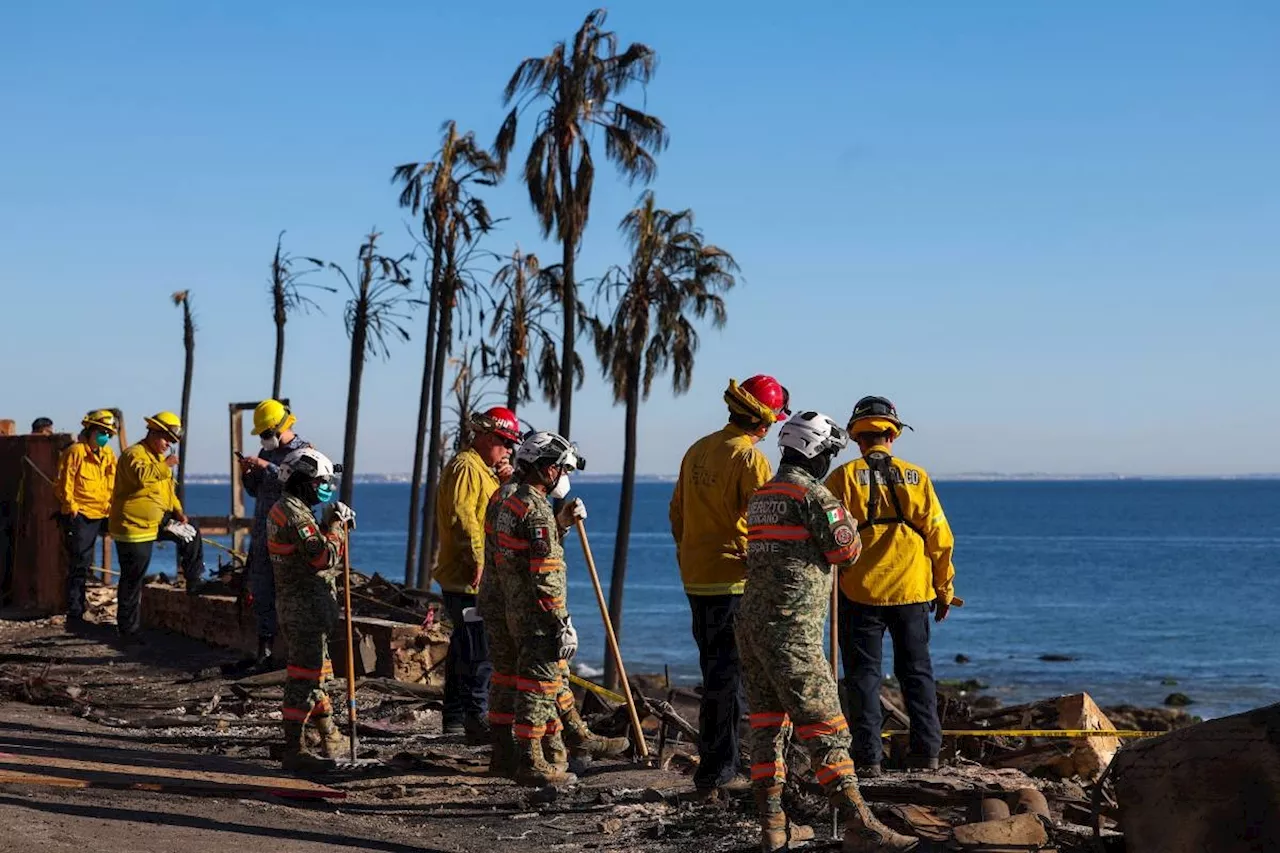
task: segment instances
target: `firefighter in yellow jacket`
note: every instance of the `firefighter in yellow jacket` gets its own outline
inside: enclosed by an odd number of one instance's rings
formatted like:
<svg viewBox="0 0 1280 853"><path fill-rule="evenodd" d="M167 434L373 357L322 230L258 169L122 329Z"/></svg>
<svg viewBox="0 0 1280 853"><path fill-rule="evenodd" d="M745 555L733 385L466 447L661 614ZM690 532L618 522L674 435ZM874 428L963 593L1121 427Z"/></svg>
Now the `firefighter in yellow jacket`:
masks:
<svg viewBox="0 0 1280 853"><path fill-rule="evenodd" d="M445 734L464 734L475 743L489 743L488 698L492 666L483 622L477 612L477 595L485 563L485 516L490 500L500 484L511 476L510 455L521 439L516 413L502 407L495 407L471 417L472 442L456 455L442 471L435 512L440 551L435 577L442 590L444 604L453 626L445 667L443 721Z"/></svg>
<svg viewBox="0 0 1280 853"><path fill-rule="evenodd" d="M68 555L67 600L67 629L71 630L81 625L86 607L85 589L97 538L106 533L117 464L116 455L108 443L117 431L115 414L109 410L96 410L88 413L82 421L82 430L76 442L63 451L59 461L56 486L60 507L62 531Z"/></svg>
<svg viewBox="0 0 1280 853"><path fill-rule="evenodd" d="M699 765L693 780L700 793L709 794L717 790L746 791L750 781L738 774L739 756L738 723L743 711L742 682L734 623L745 585L747 545L746 507L753 493L773 476L768 460L755 445L767 434L772 425L787 416L788 391L771 376L757 375L740 384L731 380L724 396L730 412L727 426L698 440L684 455L669 514L682 580L691 607L693 635L698 646L703 685L699 719Z"/></svg>
<svg viewBox="0 0 1280 853"><path fill-rule="evenodd" d="M191 524L176 493L176 485L171 469L179 463L175 448L184 433L179 416L169 412L161 412L145 419L147 432L143 440L124 450L118 465L114 484L108 528L116 546L120 569L117 624L121 637L126 643L139 644L141 623L139 610L143 580L149 567L156 539L174 542L189 594L193 592L204 572L203 553L199 530Z"/></svg>
<svg viewBox="0 0 1280 853"><path fill-rule="evenodd" d="M834 471L825 483L856 521L863 548L857 565L841 573L840 636L853 728L853 758L862 776L879 775L882 756L880 691L883 637L887 630L892 640L895 674L901 686L910 719L908 766L936 768L942 740L929 647L931 621L943 622L954 599L953 536L934 487L923 468L891 455L894 443L907 425L900 420L893 404L884 397L868 396L857 402L847 429L858 445L862 456Z"/></svg>

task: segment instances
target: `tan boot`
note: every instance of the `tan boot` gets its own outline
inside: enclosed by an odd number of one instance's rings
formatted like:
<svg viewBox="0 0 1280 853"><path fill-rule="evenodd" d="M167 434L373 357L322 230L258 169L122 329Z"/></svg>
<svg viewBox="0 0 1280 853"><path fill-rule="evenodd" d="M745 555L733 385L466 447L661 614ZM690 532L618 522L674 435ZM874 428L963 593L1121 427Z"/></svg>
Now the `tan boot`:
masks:
<svg viewBox="0 0 1280 853"><path fill-rule="evenodd" d="M293 772L316 772L328 769L329 765L325 760L307 751L304 744L304 724L299 722L287 722L283 723L285 740L284 749L281 760L283 769Z"/></svg>
<svg viewBox="0 0 1280 853"><path fill-rule="evenodd" d="M568 773L568 751L561 733L557 731L554 733L545 735L541 740L542 750L546 763L554 770L560 773Z"/></svg>
<svg viewBox="0 0 1280 853"><path fill-rule="evenodd" d="M514 738L511 725L491 724L493 743L488 771L489 775L507 778L513 777L516 770L516 762Z"/></svg>
<svg viewBox="0 0 1280 853"><path fill-rule="evenodd" d="M311 720L313 725L320 738L319 753L326 758L334 759L350 757L351 744L349 739L343 735L333 722L332 715L312 715Z"/></svg>
<svg viewBox="0 0 1280 853"><path fill-rule="evenodd" d="M594 759L620 757L630 748L630 740L626 737L609 738L597 735L590 731L576 709L572 707L562 712L561 719L564 726L564 738L573 756Z"/></svg>
<svg viewBox="0 0 1280 853"><path fill-rule="evenodd" d="M842 853L903 853L917 848L919 840L895 832L884 825L874 816L862 797L855 783L830 796L831 805L840 809L844 819L844 828L842 846Z"/></svg>
<svg viewBox="0 0 1280 853"><path fill-rule="evenodd" d="M515 780L518 784L537 787L570 785L578 780L573 773L561 772L550 766L544 758L541 739L516 737L514 741L516 764Z"/></svg>
<svg viewBox="0 0 1280 853"><path fill-rule="evenodd" d="M793 844L797 845L811 840L815 837L812 828L804 825L790 824L786 815L782 808L782 785L777 785L766 788L753 788L754 796L761 827L761 850L765 853L774 853L791 849Z"/></svg>

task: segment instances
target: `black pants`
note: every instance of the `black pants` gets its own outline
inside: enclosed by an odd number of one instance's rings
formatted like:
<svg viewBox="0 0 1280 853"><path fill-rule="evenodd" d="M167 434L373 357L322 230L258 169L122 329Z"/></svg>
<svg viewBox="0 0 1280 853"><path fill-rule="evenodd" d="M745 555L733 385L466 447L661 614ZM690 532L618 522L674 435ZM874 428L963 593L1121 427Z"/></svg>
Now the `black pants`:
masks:
<svg viewBox="0 0 1280 853"><path fill-rule="evenodd" d="M466 717L477 717L482 720L487 718L489 689L492 670L488 644L483 621L465 622L463 615L464 609L477 606L477 596L473 594L449 592L443 592L443 602L453 626L446 658L443 715L446 723L460 722Z"/></svg>
<svg viewBox="0 0 1280 853"><path fill-rule="evenodd" d="M136 634L141 628L140 606L143 582L148 570L155 541L141 542L123 542L116 540L116 547L120 571L118 598L117 627L121 635ZM194 588L204 574L203 549L199 531L191 542L183 542L165 531L162 524L157 540L172 542L176 545L179 563L189 590Z"/></svg>
<svg viewBox="0 0 1280 853"><path fill-rule="evenodd" d="M927 603L890 606L873 606L854 603L840 596L840 642L849 701L855 764L879 764L882 759L880 688L883 670L883 634L888 631L892 641L895 675L901 687L910 723L909 750L911 758L937 758L942 740L929 647L932 617Z"/></svg>
<svg viewBox="0 0 1280 853"><path fill-rule="evenodd" d="M90 519L78 514L64 519L62 531L68 555L67 594L67 619L81 619L86 609L86 586L89 570L92 564L97 538L106 533L106 519Z"/></svg>
<svg viewBox="0 0 1280 853"><path fill-rule="evenodd" d="M693 635L698 646L703 685L699 717L699 765L694 776L695 788L709 788L719 786L733 779L737 775L739 767L739 725L745 704L735 626L741 595L690 596Z"/></svg>

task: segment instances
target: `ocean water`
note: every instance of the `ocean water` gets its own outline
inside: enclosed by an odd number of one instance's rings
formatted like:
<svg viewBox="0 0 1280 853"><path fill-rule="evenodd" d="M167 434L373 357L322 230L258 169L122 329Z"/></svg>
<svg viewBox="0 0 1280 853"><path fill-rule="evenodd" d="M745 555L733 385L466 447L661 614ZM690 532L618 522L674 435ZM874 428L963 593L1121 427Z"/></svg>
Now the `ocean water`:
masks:
<svg viewBox="0 0 1280 853"><path fill-rule="evenodd" d="M1280 597L1280 480L1196 481L1123 480L1055 482L941 482L936 485L956 535L957 593L967 602L933 633L934 666L940 679L977 679L1007 703L1084 690L1103 703L1159 704L1174 689L1195 700L1189 711L1209 718L1280 701L1280 645L1275 616ZM674 680L697 681L697 659L667 521L671 483L640 483L637 492L620 643L629 672L659 672L668 664ZM353 497L360 524L352 539L353 564L362 572L403 580L408 494L407 484L359 484ZM605 655L603 631L579 541L573 535L566 544L569 561L569 605L582 642L579 663L595 670ZM587 531L608 596L619 486L611 483L585 483L574 490L588 505ZM227 485L191 485L187 509L196 514L227 513L229 490ZM1041 662L1044 654L1071 656L1068 662ZM956 654L967 655L971 663L955 664ZM217 551L206 550L211 565Z"/></svg>

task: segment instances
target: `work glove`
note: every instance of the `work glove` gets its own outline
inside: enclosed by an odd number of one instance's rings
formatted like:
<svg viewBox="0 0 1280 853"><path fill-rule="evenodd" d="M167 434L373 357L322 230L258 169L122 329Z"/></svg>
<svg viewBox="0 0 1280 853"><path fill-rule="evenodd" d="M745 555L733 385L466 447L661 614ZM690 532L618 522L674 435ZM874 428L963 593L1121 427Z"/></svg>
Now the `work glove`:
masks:
<svg viewBox="0 0 1280 853"><path fill-rule="evenodd" d="M335 501L325 505L323 520L326 525L342 524L349 530L354 530L356 526L356 513L351 507L340 501Z"/></svg>
<svg viewBox="0 0 1280 853"><path fill-rule="evenodd" d="M571 618L567 616L561 625L557 638L559 644L558 659L567 661L572 659L578 650L578 636L571 622Z"/></svg>
<svg viewBox="0 0 1280 853"><path fill-rule="evenodd" d="M576 522L587 518L587 512L584 504L580 498L573 498L563 506L557 516L557 522L561 528L567 529L574 526Z"/></svg>

